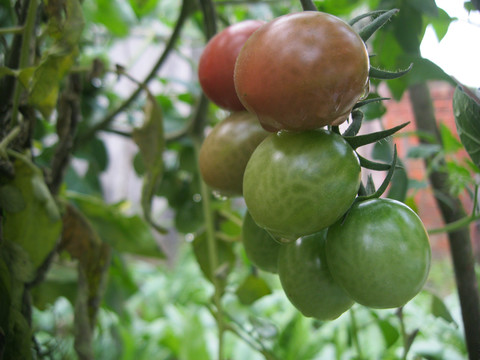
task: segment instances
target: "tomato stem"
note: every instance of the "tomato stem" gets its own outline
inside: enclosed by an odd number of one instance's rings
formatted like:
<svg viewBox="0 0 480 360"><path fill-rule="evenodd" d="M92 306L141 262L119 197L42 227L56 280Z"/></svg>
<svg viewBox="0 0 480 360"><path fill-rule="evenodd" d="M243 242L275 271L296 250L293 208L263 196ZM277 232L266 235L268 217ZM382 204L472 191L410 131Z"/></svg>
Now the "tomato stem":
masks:
<svg viewBox="0 0 480 360"><path fill-rule="evenodd" d="M317 7L315 5L312 0L300 0L302 7L304 11L318 11Z"/></svg>
<svg viewBox="0 0 480 360"><path fill-rule="evenodd" d="M362 360L364 359L358 336L358 328L355 316L354 310L352 307L349 312L350 314L351 325L352 333L352 337L353 343L357 353L357 358L358 360Z"/></svg>
<svg viewBox="0 0 480 360"><path fill-rule="evenodd" d="M226 326L224 322L224 313L221 301L221 287L216 272L218 268L218 254L215 236L215 228L214 224L213 213L210 202L210 191L200 175L199 178L201 190L202 203L206 233L211 276L212 282L214 286L214 291L213 300L216 310L212 313L214 314L218 329L218 359L223 360L223 336L226 329ZM195 150L198 164L198 160L201 143L198 138L194 138Z"/></svg>

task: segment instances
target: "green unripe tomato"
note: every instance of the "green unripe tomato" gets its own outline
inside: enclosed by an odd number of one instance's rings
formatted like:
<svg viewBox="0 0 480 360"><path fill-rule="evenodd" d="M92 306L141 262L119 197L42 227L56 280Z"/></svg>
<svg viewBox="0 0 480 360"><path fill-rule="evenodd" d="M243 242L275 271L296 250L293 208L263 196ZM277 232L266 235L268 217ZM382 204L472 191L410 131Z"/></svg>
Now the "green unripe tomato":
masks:
<svg viewBox="0 0 480 360"><path fill-rule="evenodd" d="M326 229L316 234L301 238L292 243L282 245L278 259L278 271L281 284L290 302L304 315L308 317L314 317L321 320L331 320L335 319L350 308L354 302L340 286L335 281L329 271L325 254L325 247Z"/></svg>
<svg viewBox="0 0 480 360"><path fill-rule="evenodd" d="M251 154L258 145L269 133L262 128L255 116L245 111L233 113L215 126L205 139L201 147L199 155L199 164L200 172L205 182L212 188L225 196L237 196L242 195L242 188L244 171Z"/></svg>
<svg viewBox="0 0 480 360"><path fill-rule="evenodd" d="M254 151L245 169L243 193L248 210L256 223L274 235L287 241L318 232L332 224L343 215L353 202L359 189L361 168L356 153L340 135L324 130L313 130L302 132L291 132L285 131L269 135Z"/></svg>
<svg viewBox="0 0 480 360"><path fill-rule="evenodd" d="M242 229L242 240L247 257L254 265L263 270L268 272L277 273L278 254L281 246L281 244L274 240L270 234L256 224L249 213L247 212L244 218Z"/></svg>
<svg viewBox="0 0 480 360"><path fill-rule="evenodd" d="M363 305L374 308L393 308L402 306L414 297L422 288L428 276L431 257L431 251L427 233L422 222L415 212L403 203L389 199L373 199L354 204L343 222L339 221L328 229L326 249L328 264L333 277L355 301Z"/></svg>

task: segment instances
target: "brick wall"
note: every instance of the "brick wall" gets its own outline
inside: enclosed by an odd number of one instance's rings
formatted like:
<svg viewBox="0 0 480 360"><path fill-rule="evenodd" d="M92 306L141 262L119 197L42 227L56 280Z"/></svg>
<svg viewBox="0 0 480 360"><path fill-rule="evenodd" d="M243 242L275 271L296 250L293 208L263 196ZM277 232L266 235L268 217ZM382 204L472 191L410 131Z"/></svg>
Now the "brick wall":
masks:
<svg viewBox="0 0 480 360"><path fill-rule="evenodd" d="M410 178L420 181L425 181L426 177L426 170L423 160L417 159L406 158L407 151L410 147L418 145L418 139L414 136L405 136L410 132L415 131L414 118L413 113L408 94L404 94L403 98L398 102L392 100L383 102L387 108L387 112L383 119L383 126L387 128L393 127L410 120L410 124L399 132L404 134L404 136L396 136L394 141L397 146L399 157L404 160L407 172ZM455 88L448 84L439 82L435 82L430 84L431 95L435 111L437 122L445 124L458 139L452 107L452 100ZM409 195L413 196L418 209L418 213L424 222L427 229L438 228L444 226L430 187L417 190L409 190ZM444 233L430 236L432 248L435 256L442 257L448 254L448 246L447 235ZM478 224L472 224L470 227L474 249L479 259L480 257L480 234ZM468 214L472 211L472 202L467 194L462 194L461 199ZM459 159L468 156L463 149L454 155ZM386 87L378 89L382 96L389 97Z"/></svg>

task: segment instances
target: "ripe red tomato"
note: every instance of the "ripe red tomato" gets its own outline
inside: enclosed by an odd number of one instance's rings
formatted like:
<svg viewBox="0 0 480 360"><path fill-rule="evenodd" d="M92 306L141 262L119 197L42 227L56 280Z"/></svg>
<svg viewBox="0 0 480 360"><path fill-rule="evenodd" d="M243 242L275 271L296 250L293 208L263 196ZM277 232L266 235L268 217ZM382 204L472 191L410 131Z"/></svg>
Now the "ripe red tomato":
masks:
<svg viewBox="0 0 480 360"><path fill-rule="evenodd" d="M422 222L415 212L403 203L389 199L373 199L354 204L343 221L339 221L328 229L326 248L326 255L330 271L333 277L355 301L365 306L376 308L395 308L403 305L415 296L422 288L428 276L431 256L431 252L427 233Z"/></svg>
<svg viewBox="0 0 480 360"><path fill-rule="evenodd" d="M251 34L264 24L264 21L254 20L248 20L229 26L210 39L201 56L199 62L198 74L201 87L209 99L221 108L234 111L243 110L244 107L238 98L234 85L233 77L235 62L242 47Z"/></svg>
<svg viewBox="0 0 480 360"><path fill-rule="evenodd" d="M287 242L303 236L315 233L331 225L344 214L352 204L357 194L361 179L361 169L357 155L348 143L340 135L324 130L312 130L301 132L283 131L271 134L260 143L251 156L246 167L243 180L243 194L248 210L257 224L276 236Z"/></svg>
<svg viewBox="0 0 480 360"><path fill-rule="evenodd" d="M261 141L270 134L260 126L256 116L245 111L241 111L233 113L215 126L205 139L201 147L199 155L199 166L202 177L207 184L222 195L227 196L233 196L242 195L243 179L245 168L252 153Z"/></svg>
<svg viewBox="0 0 480 360"><path fill-rule="evenodd" d="M365 44L358 34L347 24L337 17L325 13L309 11L285 15L271 21L254 33L246 42L237 59L234 78L237 94L247 110L257 115L263 127L269 131L314 129L329 125L338 125L347 119L354 105L365 92L368 84L369 59Z"/></svg>

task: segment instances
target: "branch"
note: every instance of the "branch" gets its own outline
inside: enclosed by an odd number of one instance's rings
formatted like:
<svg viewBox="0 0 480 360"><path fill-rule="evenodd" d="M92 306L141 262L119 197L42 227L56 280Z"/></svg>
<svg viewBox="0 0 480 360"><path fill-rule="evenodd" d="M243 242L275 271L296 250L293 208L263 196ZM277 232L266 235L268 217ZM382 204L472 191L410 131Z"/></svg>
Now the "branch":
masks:
<svg viewBox="0 0 480 360"><path fill-rule="evenodd" d="M174 29L169 40L166 45L165 48L157 62L153 67L145 79L130 96L115 109L109 113L99 122L88 130L78 138L75 144L75 148L78 145L91 139L97 131L102 130L108 127L115 117L127 109L139 95L147 85L155 76L160 68L164 63L170 52L174 47L179 37L184 24L190 13L191 9L192 0L183 0L181 10Z"/></svg>
<svg viewBox="0 0 480 360"><path fill-rule="evenodd" d="M466 343L470 360L478 359L480 352L480 298L478 290L474 264L475 264L469 230L467 226L448 233L448 237L462 314ZM409 87L410 100L412 104L416 123L418 129L434 135L441 144L441 140L434 113L433 105L427 83L420 83ZM436 201L446 225L460 221L465 215L461 201L448 192L448 173L440 170L434 170L429 175L429 179L434 192L438 194ZM429 159L425 161L428 168Z"/></svg>
<svg viewBox="0 0 480 360"><path fill-rule="evenodd" d="M29 63L31 43L31 39L33 35L38 5L38 0L30 0L28 8L27 15L24 27L21 49L19 63L19 70L27 67ZM20 100L20 96L22 92L22 88L17 80L14 92L13 102L12 117L12 122L13 126L17 125L18 121L18 116Z"/></svg>
<svg viewBox="0 0 480 360"><path fill-rule="evenodd" d="M48 180L48 187L53 195L57 194L62 183L65 171L68 166L73 146L74 137L81 116L80 103L80 78L78 74L71 74L69 78L68 88L62 94L59 100L57 123L57 132L59 137L59 141L56 147L51 163L51 171Z"/></svg>
<svg viewBox="0 0 480 360"><path fill-rule="evenodd" d="M317 7L315 5L312 0L300 0L302 7L304 11L318 11Z"/></svg>

